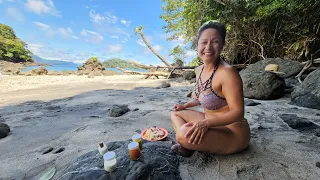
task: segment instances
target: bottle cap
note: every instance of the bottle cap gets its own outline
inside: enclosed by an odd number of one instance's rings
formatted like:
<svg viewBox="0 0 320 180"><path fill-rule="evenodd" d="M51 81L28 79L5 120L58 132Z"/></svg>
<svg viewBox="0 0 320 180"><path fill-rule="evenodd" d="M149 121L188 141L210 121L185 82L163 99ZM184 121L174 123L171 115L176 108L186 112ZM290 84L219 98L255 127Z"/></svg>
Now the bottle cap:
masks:
<svg viewBox="0 0 320 180"><path fill-rule="evenodd" d="M140 134L136 134L132 136L132 139L133 141L141 138L141 135Z"/></svg>
<svg viewBox="0 0 320 180"><path fill-rule="evenodd" d="M132 143L128 144L128 149L130 150L134 149L139 148L139 143L137 142L130 142Z"/></svg>
<svg viewBox="0 0 320 180"><path fill-rule="evenodd" d="M116 157L116 153L112 151L108 151L110 152L105 153L103 157L105 161L106 160L110 160Z"/></svg>

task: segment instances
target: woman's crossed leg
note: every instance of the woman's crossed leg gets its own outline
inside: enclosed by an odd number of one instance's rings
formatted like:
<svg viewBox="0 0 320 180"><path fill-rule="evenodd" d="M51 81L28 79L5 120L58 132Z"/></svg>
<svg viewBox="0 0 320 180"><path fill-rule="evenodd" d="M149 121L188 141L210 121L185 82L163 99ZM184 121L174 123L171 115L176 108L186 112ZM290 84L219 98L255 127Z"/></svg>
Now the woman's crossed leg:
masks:
<svg viewBox="0 0 320 180"><path fill-rule="evenodd" d="M182 110L180 111L171 111L171 118L174 129L176 133L176 139L179 144L173 146L173 150L177 152L183 156L188 156L193 154L187 150L194 150L212 153L215 154L227 154L232 153L233 149L230 145L235 143L235 136L233 132L229 128L225 127L218 127L210 128L205 134L201 143L199 144L192 144L188 142L190 137L185 137L185 135L191 127L184 125L189 122L202 120L205 119L205 113L193 110Z"/></svg>

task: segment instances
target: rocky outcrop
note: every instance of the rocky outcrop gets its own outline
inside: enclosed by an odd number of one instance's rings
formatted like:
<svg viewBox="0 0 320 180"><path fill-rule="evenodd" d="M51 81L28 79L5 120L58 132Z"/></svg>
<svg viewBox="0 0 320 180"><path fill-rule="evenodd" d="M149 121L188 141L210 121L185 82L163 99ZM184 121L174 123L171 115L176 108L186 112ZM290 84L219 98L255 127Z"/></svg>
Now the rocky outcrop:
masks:
<svg viewBox="0 0 320 180"><path fill-rule="evenodd" d="M45 68L41 67L39 68L33 69L31 72L32 74L37 75L47 75L48 74L48 70Z"/></svg>
<svg viewBox="0 0 320 180"><path fill-rule="evenodd" d="M23 66L23 64L21 63L15 63L2 60L0 60L0 68L3 75L16 75L20 74L20 70Z"/></svg>
<svg viewBox="0 0 320 180"><path fill-rule="evenodd" d="M244 71L254 73L260 73L265 71L265 67L269 64L278 64L279 66L278 72L282 72L285 74L277 74L278 76L282 78L286 78L297 75L302 69L304 67L299 62L287 59L275 58L267 58L267 59L256 62L256 63L249 66L245 69L241 71Z"/></svg>
<svg viewBox="0 0 320 180"><path fill-rule="evenodd" d="M286 59L276 58L267 58L269 59L262 60L256 63L249 66L245 69L240 72L240 74L244 82L244 91L245 97L257 99L274 99L282 97L284 93L289 94L294 90L298 82L294 77L296 75L302 70L303 66L299 62ZM278 64L278 71L283 73L266 74L265 69L268 64Z"/></svg>
<svg viewBox="0 0 320 180"><path fill-rule="evenodd" d="M141 156L137 161L130 160L128 149L128 144L131 142L129 141L121 141L111 142L107 144L108 150L116 152L117 165L115 171L109 173L104 170L103 158L97 150L88 153L82 156L73 163L68 168L59 179L107 179L105 180L114 179L125 179L136 180L134 179L145 180L151 179L156 180L178 180L182 178L180 178L178 157L170 150L171 142L166 141L156 142L151 142L143 141L143 147L141 151Z"/></svg>
<svg viewBox="0 0 320 180"><path fill-rule="evenodd" d="M316 70L312 72L304 79L304 80L301 85L296 88L291 94L291 99L292 103L296 105L320 110L320 70Z"/></svg>
<svg viewBox="0 0 320 180"><path fill-rule="evenodd" d="M263 100L267 100L280 98L284 95L285 85L285 81L281 78L275 74L268 72L262 71L264 72L252 72L248 70L244 70L240 72L240 74L243 82L243 86L244 96L247 98Z"/></svg>
<svg viewBox="0 0 320 180"><path fill-rule="evenodd" d="M0 138L4 138L5 137L9 134L10 130L10 128L7 124L3 123L0 123Z"/></svg>
<svg viewBox="0 0 320 180"><path fill-rule="evenodd" d="M106 70L105 69L104 65L100 62L96 60L92 59L87 60L84 64L83 62L83 65L78 67L78 75L91 75L95 76L96 75L100 75L98 76L102 75L102 71Z"/></svg>
<svg viewBox="0 0 320 180"><path fill-rule="evenodd" d="M111 109L109 109L109 116L112 117L119 117L126 113L130 111L130 108L129 110L128 105L113 105Z"/></svg>

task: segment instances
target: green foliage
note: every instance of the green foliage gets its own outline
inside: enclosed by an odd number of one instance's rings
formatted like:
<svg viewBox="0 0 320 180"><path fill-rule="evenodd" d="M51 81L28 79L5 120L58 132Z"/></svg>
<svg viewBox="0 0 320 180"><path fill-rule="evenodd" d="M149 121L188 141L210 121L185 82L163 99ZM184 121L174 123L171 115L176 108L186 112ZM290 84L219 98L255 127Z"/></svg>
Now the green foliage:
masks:
<svg viewBox="0 0 320 180"><path fill-rule="evenodd" d="M186 54L184 50L178 45L177 46L172 49L174 50L171 50L169 56L173 56L174 60L174 66L177 66L182 67L184 65L184 61L186 58Z"/></svg>
<svg viewBox="0 0 320 180"><path fill-rule="evenodd" d="M136 68L136 67L127 61L125 60L123 60L119 58L110 58L112 59L105 60L103 63L104 66L107 67L113 68L117 67L124 68Z"/></svg>
<svg viewBox="0 0 320 180"><path fill-rule="evenodd" d="M31 59L32 54L27 48L27 44L18 38L16 36L12 28L6 25L2 24L0 24L0 59L3 60L15 62L21 62L32 61L32 57Z"/></svg>
<svg viewBox="0 0 320 180"><path fill-rule="evenodd" d="M190 61L188 65L191 66L198 66L202 64L202 62L200 58L199 57L195 57L191 62Z"/></svg>
<svg viewBox="0 0 320 180"><path fill-rule="evenodd" d="M98 63L98 57L91 57L86 61L90 61L94 63Z"/></svg>
<svg viewBox="0 0 320 180"><path fill-rule="evenodd" d="M225 24L227 31L227 36L226 43L223 54L227 59L234 63L254 62L269 57L282 57L286 56L294 59L298 58L301 53L305 56L310 56L310 51L308 51L308 44L315 44L314 41L320 38L320 5L320 1L316 0L241 0L237 1L229 0L206 0L202 1L186 0L163 0L163 13L160 17L166 22L165 26L166 32L172 35L168 40L173 40L182 36L187 42L192 42L192 48L196 48L195 40L198 29L202 24L208 20L217 20ZM320 52L317 56L320 57ZM319 44L314 46L318 47Z"/></svg>

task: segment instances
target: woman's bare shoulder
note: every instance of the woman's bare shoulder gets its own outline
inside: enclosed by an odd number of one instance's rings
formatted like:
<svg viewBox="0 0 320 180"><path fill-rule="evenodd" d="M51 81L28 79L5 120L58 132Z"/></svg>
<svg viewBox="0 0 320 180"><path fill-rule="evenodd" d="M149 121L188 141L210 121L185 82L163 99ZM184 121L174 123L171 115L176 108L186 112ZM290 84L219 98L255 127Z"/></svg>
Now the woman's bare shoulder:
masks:
<svg viewBox="0 0 320 180"><path fill-rule="evenodd" d="M225 78L224 79L223 82L227 81L230 82L239 82L239 79L241 82L241 78L239 73L238 70L231 65L223 61L223 64L221 70L221 77Z"/></svg>

